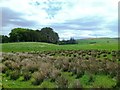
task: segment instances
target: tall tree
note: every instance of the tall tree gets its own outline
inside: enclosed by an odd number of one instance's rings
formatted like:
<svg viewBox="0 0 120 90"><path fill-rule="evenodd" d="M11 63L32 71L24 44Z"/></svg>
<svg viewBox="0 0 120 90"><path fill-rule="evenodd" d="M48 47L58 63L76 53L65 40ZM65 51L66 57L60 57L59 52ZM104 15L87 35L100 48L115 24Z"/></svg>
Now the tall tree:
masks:
<svg viewBox="0 0 120 90"><path fill-rule="evenodd" d="M44 42L53 43L57 43L59 41L59 37L57 33L53 31L53 29L49 27L44 27L46 28L42 28L41 31L42 38L40 39Z"/></svg>
<svg viewBox="0 0 120 90"><path fill-rule="evenodd" d="M0 43L8 43L9 41L9 37L5 35L0 35Z"/></svg>
<svg viewBox="0 0 120 90"><path fill-rule="evenodd" d="M25 37L23 35L26 30L27 29L19 28L14 28L9 35L10 35L10 40L11 42L15 42L24 41Z"/></svg>

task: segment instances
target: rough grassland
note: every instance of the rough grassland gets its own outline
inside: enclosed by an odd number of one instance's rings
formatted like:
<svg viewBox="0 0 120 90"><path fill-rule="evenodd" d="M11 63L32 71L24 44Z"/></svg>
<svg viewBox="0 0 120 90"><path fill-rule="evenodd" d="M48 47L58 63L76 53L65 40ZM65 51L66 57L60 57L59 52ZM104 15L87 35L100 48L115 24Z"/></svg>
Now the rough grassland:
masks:
<svg viewBox="0 0 120 90"><path fill-rule="evenodd" d="M114 66L116 67L120 61L120 59L118 59L116 53L113 52L116 52L118 49L118 39L102 38L99 39L92 39L78 40L78 44L68 45L58 45L45 43L37 42L26 42L12 43L8 43L0 44L0 49L3 52L17 52L19 53L8 53L8 58L6 54L5 57L7 57L1 61L3 62L0 62L1 66L0 64L1 67L6 65L8 65L8 66L6 67L10 69L7 69L4 67L5 69L2 68L2 71L5 70L5 73L0 73L0 83L0 89L1 87L8 88L53 88L58 88L59 85L63 85L63 82L65 82L65 80L67 80L68 88L79 87L80 84L83 88L116 88L118 81L115 73L115 76L114 73ZM59 70L61 74L60 78L61 77L63 78L63 81L61 81L62 79L56 78L55 77L56 81L50 81L53 79L49 78L45 78L43 82L39 85L33 85L32 83L34 80L34 73L27 72L28 74L30 73L31 77L30 80L26 81L24 79L23 74L20 74L19 78L16 80L12 80L10 76L15 74L17 74L12 72L15 72L8 67L12 65L15 67L20 64L21 60L25 61L24 62L23 65L27 59L30 61L29 64L27 60L27 65L31 64L30 67L23 67L24 65L22 67L23 69L26 68L26 70L34 66L33 64L38 57L39 60L40 58L40 62L38 62L38 59L36 64L42 64L38 66L47 65L49 69L51 66L49 65L55 65L60 65L61 68L57 70ZM83 65L84 69L87 66L89 67L89 65L87 63L91 59L90 55L91 56L92 54L92 59L91 64L93 60L93 62L90 66L93 67L98 71L98 70L102 70L102 69L96 69L99 64L100 67L105 66L103 69L103 72L95 74L91 73L94 72L95 72L93 68L89 69L91 70L83 69L84 70L84 74L82 76L78 77L80 72L78 72L83 70L81 69L83 68L79 69L78 66ZM21 56L20 55L25 54L25 53L20 54L19 52L31 52L32 54L32 51L35 52L34 55L29 56L29 54ZM72 65L70 71L64 71L64 65L65 64L65 66L70 65ZM111 72L108 72L109 74L107 74L104 71L105 67L108 69L112 70L113 74L110 74ZM107 66L103 65L104 63L105 65L104 60L108 61ZM74 68L78 70L75 74L73 69ZM79 59L84 61L80 62L84 64L77 63L79 62L79 61ZM96 53L91 53L92 49L94 51ZM39 51L48 51L45 53L46 52L42 52L40 53ZM57 67L52 69L50 70L56 70ZM44 62L44 60L47 60L48 63ZM61 52L58 51L58 54L57 51L57 50L61 50ZM16 57L10 55L14 55L16 54ZM50 63L50 61L53 61L54 63ZM44 69L46 66L44 67L40 67ZM46 68L45 70L42 70L47 72ZM74 51L76 50L80 50L81 51ZM64 50L68 50L69 51L64 51ZM55 51L56 52L51 52L51 51ZM63 62L58 62L58 61L62 61ZM54 73L50 73L53 74L54 77ZM59 80L62 82L58 82ZM19 58L19 56L22 57L20 58ZM24 58L25 60L21 59ZM96 50L97 48L97 52L95 50ZM19 59L20 59L20 61L19 63ZM56 64L55 62L56 62L58 63ZM60 64L63 63L65 63L64 64ZM55 75L57 75L56 72ZM35 56L37 57L36 59ZM58 83L60 84L55 84ZM11 62L12 60L12 64ZM112 62L112 66L111 64Z"/></svg>
<svg viewBox="0 0 120 90"><path fill-rule="evenodd" d="M18 52L16 53L2 53L3 57L2 62L0 63L2 67L2 75L1 73L2 79L2 84L4 88L60 88L58 87L66 88L64 87L71 88L81 87L84 88L118 88L119 86L119 79L118 72L116 71L120 70L120 60L116 55L120 52L113 50L115 51L101 50L69 50L63 51L65 50L61 51L57 51L53 52L49 51L45 52L27 53L29 52L23 53Z"/></svg>

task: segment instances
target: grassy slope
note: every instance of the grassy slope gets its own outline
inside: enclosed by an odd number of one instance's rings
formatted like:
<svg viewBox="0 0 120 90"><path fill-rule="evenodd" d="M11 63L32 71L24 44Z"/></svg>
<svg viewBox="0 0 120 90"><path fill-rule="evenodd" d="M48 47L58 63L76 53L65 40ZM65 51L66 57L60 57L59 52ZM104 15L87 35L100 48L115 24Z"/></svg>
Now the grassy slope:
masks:
<svg viewBox="0 0 120 90"><path fill-rule="evenodd" d="M107 44L109 40L109 43L115 43L119 40L115 38L92 38L94 39L90 38L92 39L79 39L78 42L84 44L89 44L91 42L96 42L98 44L104 43Z"/></svg>
<svg viewBox="0 0 120 90"><path fill-rule="evenodd" d="M0 44L1 47L2 45L2 51L5 52L10 52L12 51L17 52L21 52L25 51L23 52L36 51L46 51L51 50L49 51L54 50L73 50L88 49L100 49L113 50L117 50L118 48L117 39L106 39L102 38L104 39L92 39L78 40L78 44L70 45L58 45L45 43L37 42L28 42L12 43L8 43ZM90 42L97 42L94 44L90 44ZM109 41L109 43L106 42Z"/></svg>

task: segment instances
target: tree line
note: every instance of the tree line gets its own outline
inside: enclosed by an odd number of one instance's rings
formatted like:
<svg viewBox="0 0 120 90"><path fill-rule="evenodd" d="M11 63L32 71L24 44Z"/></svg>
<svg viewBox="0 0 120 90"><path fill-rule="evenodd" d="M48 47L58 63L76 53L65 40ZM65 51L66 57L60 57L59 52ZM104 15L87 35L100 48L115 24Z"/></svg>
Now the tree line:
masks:
<svg viewBox="0 0 120 90"><path fill-rule="evenodd" d="M16 28L12 29L10 33L9 32L9 37L5 35L0 35L0 40L1 38L0 42L2 43L15 42L42 42L51 43L63 45L64 44L74 44L77 42L72 38L69 40L65 40L59 41L59 37L58 33L54 32L52 28L48 27L44 27L46 28L42 28L41 30L35 30L23 28Z"/></svg>
<svg viewBox="0 0 120 90"><path fill-rule="evenodd" d="M13 42L42 42L53 43L57 43L59 41L59 37L57 33L53 31L53 29L49 27L45 27L45 28L40 29L42 30L36 30L21 28L16 28L12 29L10 33L9 32L9 37L4 35L1 36L2 40L2 43Z"/></svg>

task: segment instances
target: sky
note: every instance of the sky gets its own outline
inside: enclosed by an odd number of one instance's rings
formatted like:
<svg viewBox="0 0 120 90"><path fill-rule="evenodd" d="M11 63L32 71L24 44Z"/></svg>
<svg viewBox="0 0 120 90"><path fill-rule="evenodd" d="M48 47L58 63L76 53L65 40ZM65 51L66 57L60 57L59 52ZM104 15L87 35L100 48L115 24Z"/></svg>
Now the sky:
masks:
<svg viewBox="0 0 120 90"><path fill-rule="evenodd" d="M49 27L53 28L54 31L58 33L61 40L66 39L70 39L71 37L77 39L87 38L104 37L118 37L118 4L119 0L0 0L0 14L2 18L0 18L2 22L0 22L2 26L1 30L3 35L9 35L9 34L13 28L26 28L35 29L33 30L39 29L39 30L44 27Z"/></svg>

